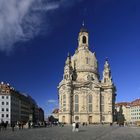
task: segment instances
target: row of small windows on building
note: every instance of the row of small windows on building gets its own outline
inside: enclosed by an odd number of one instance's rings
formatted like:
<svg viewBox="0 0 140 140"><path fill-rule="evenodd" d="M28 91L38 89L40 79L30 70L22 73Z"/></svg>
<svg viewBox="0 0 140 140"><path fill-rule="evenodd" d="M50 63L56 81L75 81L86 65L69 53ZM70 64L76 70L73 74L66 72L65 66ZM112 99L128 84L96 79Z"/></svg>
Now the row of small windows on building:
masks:
<svg viewBox="0 0 140 140"><path fill-rule="evenodd" d="M140 119L140 117L131 117L131 119Z"/></svg>
<svg viewBox="0 0 140 140"><path fill-rule="evenodd" d="M1 102L1 105L9 105L9 102Z"/></svg>
<svg viewBox="0 0 140 140"><path fill-rule="evenodd" d="M4 107L3 109L2 107L1 111L5 111ZM9 111L9 108L6 108L6 111Z"/></svg>
<svg viewBox="0 0 140 140"><path fill-rule="evenodd" d="M1 96L1 99L9 99L9 96Z"/></svg>
<svg viewBox="0 0 140 140"><path fill-rule="evenodd" d="M140 113L131 113L131 115L140 115Z"/></svg>
<svg viewBox="0 0 140 140"><path fill-rule="evenodd" d="M136 110L131 110L131 112L135 112L140 111L140 109L134 109Z"/></svg>
<svg viewBox="0 0 140 140"><path fill-rule="evenodd" d="M140 106L134 106L136 107L131 107L131 111L132 109L136 109L140 108Z"/></svg>
<svg viewBox="0 0 140 140"><path fill-rule="evenodd" d="M1 113L1 117L4 118L5 116L6 115L7 119L9 116L9 114L2 114Z"/></svg>

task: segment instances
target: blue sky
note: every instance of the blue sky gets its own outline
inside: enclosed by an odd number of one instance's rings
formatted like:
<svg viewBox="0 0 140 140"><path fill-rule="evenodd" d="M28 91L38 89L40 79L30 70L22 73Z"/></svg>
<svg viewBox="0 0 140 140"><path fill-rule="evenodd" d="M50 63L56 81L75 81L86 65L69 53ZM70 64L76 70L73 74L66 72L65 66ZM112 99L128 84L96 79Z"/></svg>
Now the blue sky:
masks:
<svg viewBox="0 0 140 140"><path fill-rule="evenodd" d="M1 0L0 5L4 5L0 9L0 81L8 83L16 89L24 93L30 94L47 113L51 111L51 109L57 106L56 100L58 99L57 87L63 76L64 65L68 52L73 55L77 46L77 42L78 34L82 24L83 19L89 32L90 50L95 51L98 60L101 77L106 56L108 57L111 69L113 80L117 89L117 102L124 101L131 101L140 97L140 75L139 73L140 67L140 1L138 0L70 0L52 0L54 1L46 0L22 0L19 2L18 0L14 0L8 5L5 0ZM18 6L14 6L18 3Z"/></svg>

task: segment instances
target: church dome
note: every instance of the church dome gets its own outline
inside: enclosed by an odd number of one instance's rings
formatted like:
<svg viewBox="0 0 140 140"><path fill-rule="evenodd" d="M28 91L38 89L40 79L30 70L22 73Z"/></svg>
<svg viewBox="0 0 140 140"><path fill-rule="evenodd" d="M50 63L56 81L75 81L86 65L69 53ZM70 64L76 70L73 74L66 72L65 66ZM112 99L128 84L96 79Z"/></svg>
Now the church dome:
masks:
<svg viewBox="0 0 140 140"><path fill-rule="evenodd" d="M91 72L97 74L98 74L98 63L94 52L93 54L91 51L87 50L82 50L78 52L73 55L72 60L72 65L75 66L76 70L79 72Z"/></svg>

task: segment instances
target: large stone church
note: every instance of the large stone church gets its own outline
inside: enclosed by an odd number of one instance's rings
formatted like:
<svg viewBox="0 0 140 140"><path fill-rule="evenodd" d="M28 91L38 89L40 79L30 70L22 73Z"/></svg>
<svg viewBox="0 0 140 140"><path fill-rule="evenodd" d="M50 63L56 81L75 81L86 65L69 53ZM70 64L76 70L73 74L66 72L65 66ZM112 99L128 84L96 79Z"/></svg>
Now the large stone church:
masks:
<svg viewBox="0 0 140 140"><path fill-rule="evenodd" d="M89 35L87 30L83 25L79 33L78 40L78 47L75 52L76 53L72 56L71 57L68 53L68 56L65 63L64 70L63 78L58 87L59 97L59 122L67 123L69 124L73 122L88 123L111 123L113 122L114 110L115 103L116 89L113 83L111 75L111 72L108 60L105 61L102 79L100 81L100 77L98 69L98 62L96 58L95 52L92 53L89 48Z"/></svg>

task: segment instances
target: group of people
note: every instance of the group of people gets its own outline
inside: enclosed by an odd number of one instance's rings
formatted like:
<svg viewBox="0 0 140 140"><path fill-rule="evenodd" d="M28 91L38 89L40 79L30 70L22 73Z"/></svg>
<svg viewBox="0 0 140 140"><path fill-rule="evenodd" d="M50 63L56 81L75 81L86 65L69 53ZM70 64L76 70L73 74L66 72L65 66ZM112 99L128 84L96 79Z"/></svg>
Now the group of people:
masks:
<svg viewBox="0 0 140 140"><path fill-rule="evenodd" d="M11 124L12 130L13 132L16 125L17 127L20 129L18 130L23 129L24 125L24 123L19 121L17 123L13 122Z"/></svg>
<svg viewBox="0 0 140 140"><path fill-rule="evenodd" d="M7 128L8 123L3 121L0 123L0 131L3 129L4 130L8 129Z"/></svg>
<svg viewBox="0 0 140 140"><path fill-rule="evenodd" d="M73 122L72 127L72 131L75 132L75 131L78 132L79 130L79 123L77 122L78 123Z"/></svg>

